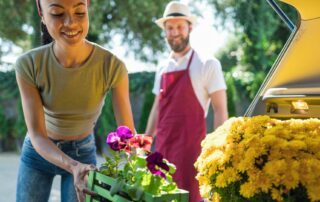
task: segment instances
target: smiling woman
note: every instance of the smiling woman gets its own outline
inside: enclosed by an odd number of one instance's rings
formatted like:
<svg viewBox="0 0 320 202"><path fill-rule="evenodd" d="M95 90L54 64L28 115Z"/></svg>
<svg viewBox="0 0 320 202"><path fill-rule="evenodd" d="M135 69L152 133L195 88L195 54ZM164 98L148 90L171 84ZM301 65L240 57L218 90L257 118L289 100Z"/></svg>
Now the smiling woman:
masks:
<svg viewBox="0 0 320 202"><path fill-rule="evenodd" d="M69 7L65 7L56 3L53 1L44 1L40 4L39 0L37 0L38 13L41 17L41 27L43 31L45 38L45 43L48 43L52 41L52 37L58 40L58 36L61 34L64 39L65 37L67 43L74 43L78 40L84 37L88 34L89 24L87 10L87 5L86 1L80 1L74 5L69 5ZM66 24L69 25L62 28L64 29L56 29ZM78 24L78 27L74 26Z"/></svg>
<svg viewBox="0 0 320 202"><path fill-rule="evenodd" d="M17 81L21 96L25 120L28 131L23 145L17 185L17 201L47 201L49 196L54 175L61 175L61 201L84 201L84 193L93 194L86 186L86 176L89 170L94 170L96 162L95 145L93 129L101 112L107 91L111 91L115 115L118 125L126 125L134 132L134 127L128 91L128 76L124 63L107 50L96 44L86 40L89 29L88 7L89 3L85 0L37 0L37 4L44 30L43 36L46 40L48 35L52 41L44 40L47 44L24 53L17 60L15 66Z"/></svg>

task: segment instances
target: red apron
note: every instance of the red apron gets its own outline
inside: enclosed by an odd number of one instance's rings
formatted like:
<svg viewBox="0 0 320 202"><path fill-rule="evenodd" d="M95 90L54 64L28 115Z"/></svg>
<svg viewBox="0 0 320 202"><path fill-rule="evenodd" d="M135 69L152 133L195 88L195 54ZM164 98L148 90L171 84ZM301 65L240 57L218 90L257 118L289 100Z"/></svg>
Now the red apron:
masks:
<svg viewBox="0 0 320 202"><path fill-rule="evenodd" d="M189 202L197 202L201 201L198 182L195 178L196 172L194 164L201 151L201 142L204 138L206 133L206 128L204 111L199 102L193 89L189 73L190 66L193 57L194 51L192 51L186 70L164 73L162 76L160 85L159 114L157 126L157 131L156 150L162 153L166 159L175 164L177 168L177 170L173 177L179 188L181 188L189 191L190 193Z"/></svg>

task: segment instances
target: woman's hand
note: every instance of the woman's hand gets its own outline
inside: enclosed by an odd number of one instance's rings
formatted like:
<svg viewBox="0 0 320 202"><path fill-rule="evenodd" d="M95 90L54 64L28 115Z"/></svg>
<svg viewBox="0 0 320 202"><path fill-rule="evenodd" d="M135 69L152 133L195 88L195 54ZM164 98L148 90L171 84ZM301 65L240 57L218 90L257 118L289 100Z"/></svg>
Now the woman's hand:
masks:
<svg viewBox="0 0 320 202"><path fill-rule="evenodd" d="M97 194L87 188L87 176L89 171L92 170L96 170L96 168L94 165L84 164L78 162L73 166L72 171L72 172L74 179L74 185L77 196L79 202L83 202L85 199L85 194L88 194L93 196Z"/></svg>

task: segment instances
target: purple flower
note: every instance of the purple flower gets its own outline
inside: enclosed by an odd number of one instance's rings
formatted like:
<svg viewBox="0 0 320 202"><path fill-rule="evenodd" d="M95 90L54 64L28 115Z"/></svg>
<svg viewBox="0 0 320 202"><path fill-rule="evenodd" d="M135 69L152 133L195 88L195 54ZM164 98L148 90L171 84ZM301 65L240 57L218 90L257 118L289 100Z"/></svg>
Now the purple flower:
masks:
<svg viewBox="0 0 320 202"><path fill-rule="evenodd" d="M163 158L162 154L158 152L154 152L154 153L149 154L147 158L146 157L147 162L147 166L151 173L155 175L161 176L162 178L166 179L166 175L159 169L157 168L165 169L163 170L169 171L169 166L165 163L163 162Z"/></svg>
<svg viewBox="0 0 320 202"><path fill-rule="evenodd" d="M127 145L128 140L133 137L133 135L131 131L128 127L124 126L121 126L117 128L116 132L113 132L109 133L107 138L106 142L113 150L117 151L125 149Z"/></svg>
<svg viewBox="0 0 320 202"><path fill-rule="evenodd" d="M128 127L124 126L119 126L116 131L116 132L122 140L126 139L126 140L131 138L133 137L133 133L132 132Z"/></svg>

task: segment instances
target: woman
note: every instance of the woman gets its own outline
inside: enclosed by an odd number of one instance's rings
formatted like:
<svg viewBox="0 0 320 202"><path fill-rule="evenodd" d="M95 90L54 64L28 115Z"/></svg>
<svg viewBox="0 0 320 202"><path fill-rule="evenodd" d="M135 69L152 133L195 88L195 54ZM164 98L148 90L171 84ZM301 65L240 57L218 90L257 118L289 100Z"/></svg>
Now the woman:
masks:
<svg viewBox="0 0 320 202"><path fill-rule="evenodd" d="M85 193L94 194L86 188L86 176L89 170L95 169L96 159L95 153L96 149L93 134L93 128L101 112L106 93L110 90L112 94L113 107L117 124L127 126L134 132L134 127L128 92L128 76L125 66L121 61L108 51L94 43L90 42L85 39L87 35L89 26L88 9L89 0L36 0L44 31L44 41L52 36L52 42L27 52L18 58L16 65L16 77L21 96L23 109L28 132L23 145L17 185L17 201L48 201L54 175L61 175L61 201L83 201Z"/></svg>

